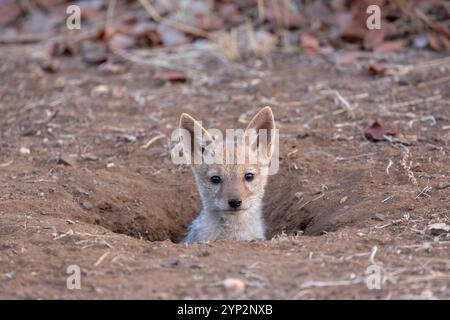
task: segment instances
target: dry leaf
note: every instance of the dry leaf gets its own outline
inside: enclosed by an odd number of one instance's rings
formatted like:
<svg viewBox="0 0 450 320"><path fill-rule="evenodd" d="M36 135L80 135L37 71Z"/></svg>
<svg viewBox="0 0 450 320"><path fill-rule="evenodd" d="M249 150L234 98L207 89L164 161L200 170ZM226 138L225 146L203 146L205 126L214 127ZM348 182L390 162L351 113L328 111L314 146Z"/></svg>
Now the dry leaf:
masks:
<svg viewBox="0 0 450 320"><path fill-rule="evenodd" d="M429 35L428 40L428 46L432 49L436 51L440 51L441 49L441 45L440 45L438 37L435 35Z"/></svg>
<svg viewBox="0 0 450 320"><path fill-rule="evenodd" d="M306 53L315 55L320 53L320 46L317 40L313 37L307 34L305 34L301 36L300 41L300 48L302 51Z"/></svg>
<svg viewBox="0 0 450 320"><path fill-rule="evenodd" d="M365 137L370 140L375 142L379 141L383 141L385 136L386 132L385 128L377 121L375 121L365 133Z"/></svg>
<svg viewBox="0 0 450 320"><path fill-rule="evenodd" d="M438 190L442 190L448 188L450 188L450 181L446 181L439 183L437 187Z"/></svg>
<svg viewBox="0 0 450 320"><path fill-rule="evenodd" d="M382 66L378 64L372 63L374 64L369 64L367 67L367 69L371 74L376 75L384 73L386 69Z"/></svg>
<svg viewBox="0 0 450 320"><path fill-rule="evenodd" d="M57 164L60 164L66 166L75 166L77 162L75 157L72 157L68 155L62 154L58 157L57 162Z"/></svg>
<svg viewBox="0 0 450 320"><path fill-rule="evenodd" d="M180 72L174 71L162 71L154 74L153 79L156 80L170 81L177 82L185 82L187 79L186 75Z"/></svg>
<svg viewBox="0 0 450 320"><path fill-rule="evenodd" d="M435 223L433 224L429 224L431 225L427 226L427 232L432 235L435 236L446 233L450 232L450 226L444 223Z"/></svg>

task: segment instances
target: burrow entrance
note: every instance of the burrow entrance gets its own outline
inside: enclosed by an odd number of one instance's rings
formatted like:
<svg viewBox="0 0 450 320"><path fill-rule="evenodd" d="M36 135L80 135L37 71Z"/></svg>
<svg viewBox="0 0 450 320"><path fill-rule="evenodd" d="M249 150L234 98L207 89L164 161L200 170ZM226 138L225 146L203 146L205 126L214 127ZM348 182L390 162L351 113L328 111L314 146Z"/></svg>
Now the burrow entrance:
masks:
<svg viewBox="0 0 450 320"><path fill-rule="evenodd" d="M167 166L171 169L161 171L156 174L133 172L125 169L112 171L102 170L95 173L94 184L91 176L74 178L83 184L76 187L73 192L77 202L86 214L83 219L91 223L100 225L114 232L151 241L170 240L177 242L183 237L189 224L201 209L197 191L190 168L178 168ZM333 177L328 175L327 179L311 179L309 171L293 170L290 163L282 161L279 173L269 178L269 182L266 190L264 215L267 225L267 234L269 238L281 233L294 234L300 231L306 235L320 235L325 232L334 231L343 226L366 222L371 211L365 210L359 202L365 191L363 187L367 182L362 172L358 170L339 171L338 176L343 176L343 182L332 184ZM345 203L341 200L347 198ZM370 202L366 207L371 206Z"/></svg>

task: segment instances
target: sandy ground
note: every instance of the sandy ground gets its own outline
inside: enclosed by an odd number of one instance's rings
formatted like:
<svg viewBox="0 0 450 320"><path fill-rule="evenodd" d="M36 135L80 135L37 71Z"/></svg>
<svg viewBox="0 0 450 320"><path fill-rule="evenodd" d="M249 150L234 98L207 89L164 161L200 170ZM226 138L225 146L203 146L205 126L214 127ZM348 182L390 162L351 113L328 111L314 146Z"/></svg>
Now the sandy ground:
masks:
<svg viewBox="0 0 450 320"><path fill-rule="evenodd" d="M62 59L58 72L46 72L27 47L3 46L0 52L0 299L70 298L158 298L342 299L347 298L450 298L450 235L442 230L428 230L433 223L449 224L450 152L449 58L429 52L388 55L369 55L355 64L336 67L332 57L310 57L276 52L262 61L230 64L206 52L195 52L184 59L175 53L160 53L167 57L176 57L174 66L196 66L186 83L167 83L152 79L156 68L145 64L130 64L119 74L104 73L73 58ZM177 243L199 209L198 196L189 167L173 165L170 158L170 136L182 112L187 112L202 120L206 127L225 128L242 127L259 108L266 105L272 106L280 132L280 171L270 179L266 195L265 217L268 225L269 240L237 243L222 241L206 244L185 245ZM386 128L388 140L376 142L367 139L364 133L376 119ZM70 264L81 268L81 290L70 290L65 286ZM371 63L386 67L386 73L372 76L365 67ZM230 278L238 279L244 287L228 288L223 282ZM366 272L377 269L376 277L368 278ZM158 137L150 146L144 147L149 140Z"/></svg>

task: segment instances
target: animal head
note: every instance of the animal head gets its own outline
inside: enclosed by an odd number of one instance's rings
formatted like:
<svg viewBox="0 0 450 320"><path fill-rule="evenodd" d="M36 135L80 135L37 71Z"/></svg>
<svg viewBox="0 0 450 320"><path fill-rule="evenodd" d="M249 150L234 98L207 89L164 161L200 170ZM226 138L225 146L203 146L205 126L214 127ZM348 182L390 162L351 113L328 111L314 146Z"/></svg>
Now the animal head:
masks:
<svg viewBox="0 0 450 320"><path fill-rule="evenodd" d="M212 130L208 131L198 122L187 114L182 114L180 121L180 130L185 133L182 139L183 154L190 160L195 179L198 187L203 206L206 210L220 214L238 214L244 211L261 206L268 175L270 160L272 156L275 132L275 123L272 111L268 106L258 112L250 122L245 130L234 130L231 140L229 134L230 130L227 130L225 142L220 133Z"/></svg>

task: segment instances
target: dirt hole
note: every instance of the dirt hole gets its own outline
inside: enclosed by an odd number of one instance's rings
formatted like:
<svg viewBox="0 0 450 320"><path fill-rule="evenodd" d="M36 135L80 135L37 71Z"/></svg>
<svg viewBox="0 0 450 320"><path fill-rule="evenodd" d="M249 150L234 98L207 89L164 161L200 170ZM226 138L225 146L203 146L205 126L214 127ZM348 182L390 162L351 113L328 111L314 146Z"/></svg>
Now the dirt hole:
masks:
<svg viewBox="0 0 450 320"><path fill-rule="evenodd" d="M123 171L100 171L96 173L97 185L75 186L74 195L81 208L88 213L88 222L100 225L117 233L121 233L141 239L156 241L168 239L177 242L183 237L189 224L199 211L200 205L192 174L189 169L181 170L175 168L150 176L137 174L124 169ZM270 178L266 193L264 212L269 238L281 233L294 234L300 231L307 235L320 235L325 232L334 231L343 226L363 221L366 217L346 204L342 204L342 195L335 186L326 187L320 184L305 184L305 174L293 173L283 163L278 174ZM344 183L350 185L362 182L359 173L353 170Z"/></svg>

